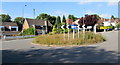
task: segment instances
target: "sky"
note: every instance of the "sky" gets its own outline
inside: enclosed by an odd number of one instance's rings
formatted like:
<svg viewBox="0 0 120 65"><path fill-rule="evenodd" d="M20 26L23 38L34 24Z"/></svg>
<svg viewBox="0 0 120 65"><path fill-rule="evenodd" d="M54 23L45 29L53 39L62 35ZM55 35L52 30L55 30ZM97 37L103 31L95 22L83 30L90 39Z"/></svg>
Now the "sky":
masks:
<svg viewBox="0 0 120 65"><path fill-rule="evenodd" d="M2 14L9 14L11 17L13 21L15 19L13 18L19 17L23 17L21 16L25 17L26 18L34 18L34 14L33 9L35 9L35 17L42 13L46 13L50 15L57 16L61 16L61 18L64 14L66 17L66 19L68 15L71 14L78 18L79 18L85 15L86 14L97 14L101 16L102 17L106 18L110 18L112 14L113 15L116 17L118 17L118 3L114 2L2 2L2 9L1 7L0 12L2 12ZM23 16L23 12L24 10L24 16ZM28 6L25 6L26 5Z"/></svg>

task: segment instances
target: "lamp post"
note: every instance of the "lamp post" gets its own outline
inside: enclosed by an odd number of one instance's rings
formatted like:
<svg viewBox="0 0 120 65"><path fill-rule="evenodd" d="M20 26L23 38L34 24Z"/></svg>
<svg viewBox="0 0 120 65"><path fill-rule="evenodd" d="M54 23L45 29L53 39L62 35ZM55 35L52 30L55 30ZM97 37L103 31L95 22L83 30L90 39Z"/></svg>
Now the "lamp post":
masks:
<svg viewBox="0 0 120 65"><path fill-rule="evenodd" d="M22 11L22 21L24 21L24 7L28 5L24 5Z"/></svg>
<svg viewBox="0 0 120 65"><path fill-rule="evenodd" d="M24 5L22 9L22 23L24 20L24 7L28 5ZM24 36L23 33L23 29L22 32L22 36Z"/></svg>

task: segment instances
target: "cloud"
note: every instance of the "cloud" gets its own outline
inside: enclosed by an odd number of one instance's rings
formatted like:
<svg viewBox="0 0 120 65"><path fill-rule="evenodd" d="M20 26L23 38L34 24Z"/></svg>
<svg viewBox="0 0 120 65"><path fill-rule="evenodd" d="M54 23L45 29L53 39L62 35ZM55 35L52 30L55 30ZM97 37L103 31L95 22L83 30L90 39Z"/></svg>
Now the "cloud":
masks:
<svg viewBox="0 0 120 65"><path fill-rule="evenodd" d="M87 4L91 2L82 1L77 4Z"/></svg>
<svg viewBox="0 0 120 65"><path fill-rule="evenodd" d="M66 18L69 14L69 13L61 11L55 11L55 15L59 16L58 15L61 17L64 15Z"/></svg>
<svg viewBox="0 0 120 65"><path fill-rule="evenodd" d="M118 2L108 2L108 6L111 6L118 5Z"/></svg>
<svg viewBox="0 0 120 65"><path fill-rule="evenodd" d="M0 9L0 14L7 14L4 10Z"/></svg>
<svg viewBox="0 0 120 65"><path fill-rule="evenodd" d="M99 7L100 7L104 6L101 4L96 5Z"/></svg>
<svg viewBox="0 0 120 65"><path fill-rule="evenodd" d="M98 14L92 11L88 11L84 14L90 14L88 15L94 14Z"/></svg>
<svg viewBox="0 0 120 65"><path fill-rule="evenodd" d="M110 18L112 16L109 14L105 14L107 13L101 14L91 11L88 11L84 14L92 15L93 14L97 14L101 17L106 18Z"/></svg>
<svg viewBox="0 0 120 65"><path fill-rule="evenodd" d="M112 16L109 14L101 14L100 17L106 18L110 18Z"/></svg>
<svg viewBox="0 0 120 65"><path fill-rule="evenodd" d="M83 0L85 1L80 1L79 4L86 4L96 2L107 2L107 5L110 6L117 5L119 1L120 0ZM101 5L100 4L100 6L101 6Z"/></svg>

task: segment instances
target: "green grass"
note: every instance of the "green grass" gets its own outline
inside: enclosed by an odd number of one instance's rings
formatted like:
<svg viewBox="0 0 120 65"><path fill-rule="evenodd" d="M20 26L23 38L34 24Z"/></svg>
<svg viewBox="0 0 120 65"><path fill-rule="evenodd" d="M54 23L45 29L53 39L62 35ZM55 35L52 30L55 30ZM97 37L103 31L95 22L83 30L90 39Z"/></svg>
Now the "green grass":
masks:
<svg viewBox="0 0 120 65"><path fill-rule="evenodd" d="M73 37L72 33L70 33L70 38L68 41L67 34L65 34L65 38L64 39L64 34L58 34L48 35L50 34L46 35L41 35L37 37L35 37L35 38L32 42L36 44L47 45L49 46L50 45L66 46L67 45L79 45L88 44L92 44L101 42L105 41L105 38L100 34L95 34L92 32L85 32L84 40L83 38L83 34L84 33L80 32L80 38L77 37L78 33L75 34L75 39L71 38Z"/></svg>

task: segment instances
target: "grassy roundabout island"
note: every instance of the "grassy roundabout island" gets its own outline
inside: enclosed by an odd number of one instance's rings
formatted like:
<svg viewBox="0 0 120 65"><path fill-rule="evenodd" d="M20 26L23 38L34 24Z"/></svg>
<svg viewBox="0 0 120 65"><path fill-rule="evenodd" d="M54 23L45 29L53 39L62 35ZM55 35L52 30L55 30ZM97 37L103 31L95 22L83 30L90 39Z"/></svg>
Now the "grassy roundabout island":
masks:
<svg viewBox="0 0 120 65"><path fill-rule="evenodd" d="M75 39L71 38L73 37L71 32L70 37L69 41L68 38L67 34L66 33L64 38L64 34L59 34L47 35L49 34L45 35L41 35L37 37L32 41L34 44L38 44L48 46L78 46L86 44L85 45L93 44L105 41L105 38L100 34L95 34L92 32L85 32L84 40L83 38L83 34L84 33L80 32L80 38L78 38L77 34L78 36L77 32L75 35Z"/></svg>

